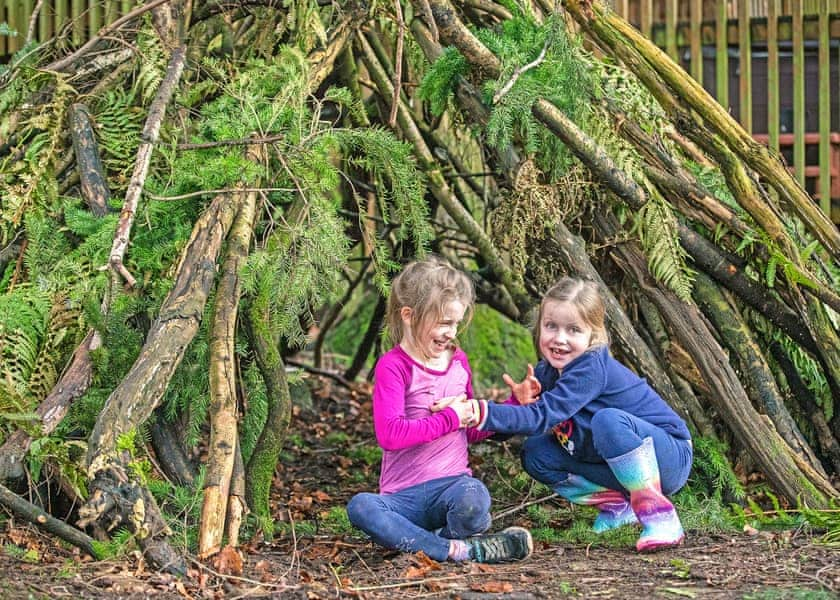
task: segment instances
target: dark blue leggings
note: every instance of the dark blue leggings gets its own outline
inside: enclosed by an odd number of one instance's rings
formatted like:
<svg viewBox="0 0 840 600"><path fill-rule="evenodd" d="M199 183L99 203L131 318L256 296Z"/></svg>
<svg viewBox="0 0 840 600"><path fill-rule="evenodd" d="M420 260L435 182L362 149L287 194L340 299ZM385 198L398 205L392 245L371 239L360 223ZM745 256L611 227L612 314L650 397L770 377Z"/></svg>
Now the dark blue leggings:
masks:
<svg viewBox="0 0 840 600"><path fill-rule="evenodd" d="M481 481L466 475L431 480L390 494L359 493L348 502L347 511L350 522L370 536L374 541L383 546L407 552L422 551L435 561L445 561L448 556L450 539L462 539L488 529L491 522L490 511L491 497L486 487Z"/></svg>
<svg viewBox="0 0 840 600"><path fill-rule="evenodd" d="M590 481L614 490L623 490L605 460L623 455L639 447L646 436L653 439L660 475L662 491L667 495L675 493L685 484L691 468L693 453L690 441L676 438L657 426L619 409L607 408L599 411L592 417L591 426L595 448L603 461L585 462L569 454L557 441L552 432L528 438L523 445L521 456L523 468L534 478L552 488L573 473L584 477Z"/></svg>

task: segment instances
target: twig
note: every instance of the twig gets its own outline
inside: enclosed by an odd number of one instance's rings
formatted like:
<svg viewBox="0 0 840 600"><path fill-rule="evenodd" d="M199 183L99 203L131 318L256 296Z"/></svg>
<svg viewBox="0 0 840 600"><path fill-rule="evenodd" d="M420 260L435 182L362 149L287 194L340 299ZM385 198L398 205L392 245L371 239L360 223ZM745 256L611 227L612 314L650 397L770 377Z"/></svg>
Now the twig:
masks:
<svg viewBox="0 0 840 600"><path fill-rule="evenodd" d="M520 504L514 507L496 514L492 517L494 521L524 509L532 505L543 503L554 498L559 497L560 494L554 493L544 497Z"/></svg>
<svg viewBox="0 0 840 600"><path fill-rule="evenodd" d="M175 201L187 199L198 196L207 195L217 195L221 194L243 192L247 193L252 192L296 192L297 190L289 188L245 188L238 187L234 188L226 188L210 190L200 190L180 195L172 196L158 196L144 191L144 195L151 200L162 201Z"/></svg>
<svg viewBox="0 0 840 600"><path fill-rule="evenodd" d="M546 39L543 47L537 58L533 61L515 70L508 82L493 96L493 104L497 104L503 96L507 94L522 74L542 63L545 57L550 40Z"/></svg>
<svg viewBox="0 0 840 600"><path fill-rule="evenodd" d="M123 25L137 17L163 4L170 2L172 0L153 0L150 2L138 7L101 29L89 40L74 52L62 59L55 61L46 67L46 70L53 71L62 71L87 52L104 37L121 28Z"/></svg>
<svg viewBox="0 0 840 600"><path fill-rule="evenodd" d="M380 590L400 588L424 585L428 583L434 582L449 581L457 579L462 579L464 575L457 575L453 576L447 576L443 577L419 579L415 581L410 581L391 584L386 584L375 586L370 586L347 588L343 588L351 592L359 592Z"/></svg>
<svg viewBox="0 0 840 600"><path fill-rule="evenodd" d="M43 5L43 0L38 0L34 8L30 17L26 40L26 44L32 43L34 36L35 30L39 16L41 10Z"/></svg>
<svg viewBox="0 0 840 600"><path fill-rule="evenodd" d="M314 374L325 376L334 380L349 390L353 390L353 384L340 374L334 372L319 368L291 359L285 359L286 364L298 367Z"/></svg>
<svg viewBox="0 0 840 600"><path fill-rule="evenodd" d="M283 133L270 136L246 138L234 140L223 140L214 142L196 143L187 143L179 144L175 147L179 150L192 150L205 149L223 146L247 145L278 142L286 137Z"/></svg>
<svg viewBox="0 0 840 600"><path fill-rule="evenodd" d="M396 19L398 27L398 31L395 56L392 104L388 123L391 128L396 127L397 114L401 91L402 66L403 58L403 48L405 31L405 27L400 0L394 0L396 12Z"/></svg>
<svg viewBox="0 0 840 600"><path fill-rule="evenodd" d="M8 291L9 294L14 288L23 266L23 262L24 256L28 243L28 239L24 239L21 245L13 274L9 284Z"/></svg>

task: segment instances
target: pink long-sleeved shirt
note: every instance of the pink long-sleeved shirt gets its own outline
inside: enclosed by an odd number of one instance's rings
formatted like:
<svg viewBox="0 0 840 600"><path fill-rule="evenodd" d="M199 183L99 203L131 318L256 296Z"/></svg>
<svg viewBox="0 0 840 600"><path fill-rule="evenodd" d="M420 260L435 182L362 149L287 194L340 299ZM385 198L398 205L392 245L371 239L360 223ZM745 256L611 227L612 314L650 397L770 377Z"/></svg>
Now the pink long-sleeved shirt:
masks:
<svg viewBox="0 0 840 600"><path fill-rule="evenodd" d="M445 371L430 370L412 359L400 346L396 346L380 358L376 365L373 396L373 416L376 438L383 451L380 478L380 493L391 493L433 479L471 473L468 464L468 444L489 437L493 432L479 431L473 428L462 429L455 411L451 407L433 414L429 408L434 401L445 397L466 394L468 398L473 398L470 369L466 354L457 348L448 367Z"/></svg>

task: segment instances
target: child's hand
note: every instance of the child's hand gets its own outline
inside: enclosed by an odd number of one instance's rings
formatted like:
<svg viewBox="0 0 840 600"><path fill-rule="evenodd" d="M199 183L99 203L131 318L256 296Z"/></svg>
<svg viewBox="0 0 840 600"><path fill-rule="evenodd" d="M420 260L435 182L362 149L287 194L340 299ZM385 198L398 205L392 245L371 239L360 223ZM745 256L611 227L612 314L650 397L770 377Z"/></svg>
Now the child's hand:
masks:
<svg viewBox="0 0 840 600"><path fill-rule="evenodd" d="M462 402L467 400L466 394L462 394L455 396L444 397L434 401L430 406L430 410L434 413L440 411L456 402Z"/></svg>
<svg viewBox="0 0 840 600"><path fill-rule="evenodd" d="M461 427L471 427L478 424L479 416L478 401L473 399L467 400L464 395L464 399L455 401L449 405L453 408L458 416Z"/></svg>
<svg viewBox="0 0 840 600"><path fill-rule="evenodd" d="M530 363L527 368L527 373L522 382L516 382L506 373L502 375L503 380L510 388L520 405L525 405L533 403L539 399L539 395L541 391L541 385L534 374L534 367Z"/></svg>

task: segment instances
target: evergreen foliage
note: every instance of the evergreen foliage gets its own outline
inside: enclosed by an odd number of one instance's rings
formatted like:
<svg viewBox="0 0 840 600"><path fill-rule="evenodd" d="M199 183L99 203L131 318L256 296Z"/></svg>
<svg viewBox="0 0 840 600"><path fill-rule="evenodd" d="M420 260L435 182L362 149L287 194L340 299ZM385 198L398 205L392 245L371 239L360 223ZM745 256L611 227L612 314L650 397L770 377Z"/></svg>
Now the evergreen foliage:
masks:
<svg viewBox="0 0 840 600"><path fill-rule="evenodd" d="M452 101L457 87L458 79L468 73L468 63L461 53L454 47L447 47L425 74L418 89L418 97L429 102L431 113L438 117L448 108L452 107Z"/></svg>
<svg viewBox="0 0 840 600"><path fill-rule="evenodd" d="M560 16L552 16L540 25L532 17L522 15L503 22L500 31L480 30L476 36L502 61L502 73L497 81L488 82L484 89L485 103L493 105L492 97L509 81L515 71L536 60L545 48L545 56L538 66L521 73L513 87L501 97L494 107L486 129L488 143L498 148L505 148L517 140L527 152L535 157L539 168L552 180L558 179L569 167L573 159L561 141L536 121L531 112L531 107L537 98L545 98L583 128L590 116L589 99L597 94L597 88L585 61L581 60L580 42L570 35Z"/></svg>

